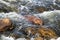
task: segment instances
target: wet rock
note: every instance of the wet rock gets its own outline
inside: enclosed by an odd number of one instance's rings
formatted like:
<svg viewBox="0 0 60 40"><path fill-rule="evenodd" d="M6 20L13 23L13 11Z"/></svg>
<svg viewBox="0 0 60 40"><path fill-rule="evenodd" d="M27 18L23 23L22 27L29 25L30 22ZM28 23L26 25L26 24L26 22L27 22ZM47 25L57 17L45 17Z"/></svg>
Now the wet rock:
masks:
<svg viewBox="0 0 60 40"><path fill-rule="evenodd" d="M43 28L38 28L38 33L39 33L41 37L46 38L56 38L57 36L55 32L51 29L47 28L45 28L41 27Z"/></svg>
<svg viewBox="0 0 60 40"><path fill-rule="evenodd" d="M43 25L43 23L42 19L40 19L34 16L26 16L24 17L28 19L27 20L35 24L42 25Z"/></svg>
<svg viewBox="0 0 60 40"><path fill-rule="evenodd" d="M1 35L1 40L16 40L12 37L8 37L10 36L6 37L5 35Z"/></svg>
<svg viewBox="0 0 60 40"><path fill-rule="evenodd" d="M6 18L2 19L0 19L0 32L3 32L4 31L13 29L12 23L10 19Z"/></svg>
<svg viewBox="0 0 60 40"><path fill-rule="evenodd" d="M17 9L15 7L4 5L6 4L0 3L0 12L5 12L6 13L16 11L17 13Z"/></svg>
<svg viewBox="0 0 60 40"><path fill-rule="evenodd" d="M28 35L24 36L28 38L34 37L35 40L40 40L41 38L41 40L45 39L56 38L58 37L54 30L50 29L51 28L40 27L34 28L36 27L26 27L28 28L24 28L24 32Z"/></svg>
<svg viewBox="0 0 60 40"><path fill-rule="evenodd" d="M34 38L34 40L43 40L43 38L41 37L38 37Z"/></svg>
<svg viewBox="0 0 60 40"><path fill-rule="evenodd" d="M53 38L51 39L49 40L57 40Z"/></svg>
<svg viewBox="0 0 60 40"><path fill-rule="evenodd" d="M60 5L60 0L56 0L55 2L59 5Z"/></svg>
<svg viewBox="0 0 60 40"><path fill-rule="evenodd" d="M20 31L13 32L10 36L14 37L15 39L22 38L26 38L27 36L27 32L26 34L24 30L18 30Z"/></svg>
<svg viewBox="0 0 60 40"><path fill-rule="evenodd" d="M12 2L13 1L13 2L17 0L5 0L3 1L7 1Z"/></svg>
<svg viewBox="0 0 60 40"><path fill-rule="evenodd" d="M19 38L16 40L28 40L24 38L23 38Z"/></svg>
<svg viewBox="0 0 60 40"><path fill-rule="evenodd" d="M27 27L25 30L25 31L28 35L28 37L31 37L35 35L36 33L36 29L33 27Z"/></svg>
<svg viewBox="0 0 60 40"><path fill-rule="evenodd" d="M43 11L48 11L48 8L46 8L42 6L38 7L36 7L35 10L40 13L45 12Z"/></svg>
<svg viewBox="0 0 60 40"><path fill-rule="evenodd" d="M54 4L51 5L53 9L58 10L60 10L60 6L56 5L52 5Z"/></svg>

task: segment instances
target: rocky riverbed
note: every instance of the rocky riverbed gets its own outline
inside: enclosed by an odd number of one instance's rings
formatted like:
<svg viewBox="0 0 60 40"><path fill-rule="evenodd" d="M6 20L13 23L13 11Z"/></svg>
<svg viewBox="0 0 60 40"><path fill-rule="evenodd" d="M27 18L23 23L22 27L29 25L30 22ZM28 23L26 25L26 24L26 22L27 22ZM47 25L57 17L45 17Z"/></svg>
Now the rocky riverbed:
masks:
<svg viewBox="0 0 60 40"><path fill-rule="evenodd" d="M0 40L60 40L60 0L0 0Z"/></svg>

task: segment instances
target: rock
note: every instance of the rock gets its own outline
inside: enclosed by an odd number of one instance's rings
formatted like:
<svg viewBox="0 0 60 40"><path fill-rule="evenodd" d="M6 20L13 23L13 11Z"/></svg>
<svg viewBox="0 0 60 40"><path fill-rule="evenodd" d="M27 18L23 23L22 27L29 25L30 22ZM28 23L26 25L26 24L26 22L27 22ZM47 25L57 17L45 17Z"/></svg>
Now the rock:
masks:
<svg viewBox="0 0 60 40"><path fill-rule="evenodd" d="M6 1L10 1L8 2L17 1L15 0L3 0Z"/></svg>
<svg viewBox="0 0 60 40"><path fill-rule="evenodd" d="M60 10L60 6L56 5L51 5L53 9Z"/></svg>
<svg viewBox="0 0 60 40"><path fill-rule="evenodd" d="M34 38L38 37L38 38L41 37L47 39L52 38L56 38L57 37L57 33L56 35L55 31L51 30L53 29L42 27L35 28L33 27L27 27L26 29L25 27L25 32L26 32L28 37L34 37ZM37 40L39 39L35 39Z"/></svg>
<svg viewBox="0 0 60 40"><path fill-rule="evenodd" d="M40 35L41 36L45 38L56 38L57 37L56 33L51 29L47 28L40 27L42 28L38 28L38 32Z"/></svg>
<svg viewBox="0 0 60 40"><path fill-rule="evenodd" d="M40 13L45 12L43 11L48 11L48 8L46 8L42 6L38 7L37 6L35 10Z"/></svg>
<svg viewBox="0 0 60 40"><path fill-rule="evenodd" d="M27 27L25 30L25 32L29 35L27 36L31 36L31 37L36 34L36 29L33 27Z"/></svg>
<svg viewBox="0 0 60 40"><path fill-rule="evenodd" d="M23 38L19 38L16 40L28 40L24 38Z"/></svg>
<svg viewBox="0 0 60 40"><path fill-rule="evenodd" d="M1 40L16 40L12 37L8 37L10 36L6 37L5 35L1 35Z"/></svg>
<svg viewBox="0 0 60 40"><path fill-rule="evenodd" d="M43 40L43 38L39 37L37 37L33 39L37 40Z"/></svg>
<svg viewBox="0 0 60 40"><path fill-rule="evenodd" d="M6 13L15 11L16 13L17 11L17 9L16 8L11 6L7 6L6 4L0 3L0 12L5 12Z"/></svg>
<svg viewBox="0 0 60 40"><path fill-rule="evenodd" d="M56 0L56 3L59 4L60 4L60 0Z"/></svg>
<svg viewBox="0 0 60 40"><path fill-rule="evenodd" d="M26 19L31 22L35 24L42 25L43 25L43 23L42 19L40 19L34 16L25 16Z"/></svg>
<svg viewBox="0 0 60 40"><path fill-rule="evenodd" d="M51 39L49 40L57 40L53 38Z"/></svg>
<svg viewBox="0 0 60 40"><path fill-rule="evenodd" d="M55 40L60 40L60 37L59 37Z"/></svg>
<svg viewBox="0 0 60 40"><path fill-rule="evenodd" d="M11 20L7 18L3 18L5 19L0 19L0 32L2 32L10 29L11 30L13 28Z"/></svg>

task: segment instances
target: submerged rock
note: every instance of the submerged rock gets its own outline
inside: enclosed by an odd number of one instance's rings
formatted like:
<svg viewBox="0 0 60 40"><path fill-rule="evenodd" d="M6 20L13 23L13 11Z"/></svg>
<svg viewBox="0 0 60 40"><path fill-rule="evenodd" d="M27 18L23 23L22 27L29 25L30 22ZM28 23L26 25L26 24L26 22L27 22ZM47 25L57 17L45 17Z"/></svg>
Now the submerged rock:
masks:
<svg viewBox="0 0 60 40"><path fill-rule="evenodd" d="M34 38L36 40L46 40L44 39L48 40L52 38L56 38L56 37L60 36L60 11L55 11L57 10L60 10L60 5L59 7L60 1L58 0L3 0L5 1L1 0L0 0L1 4L0 2L0 11L2 12L6 12L4 13L0 13L0 20L1 18L0 23L0 33L1 31L5 31L5 33L3 34L8 35L9 33L8 39L10 35L15 38L25 38L29 40L31 39L29 38ZM13 29L13 25L11 24L14 24L14 29ZM8 19L3 19L5 18L10 18ZM52 10L56 10L54 11ZM12 28L13 30L11 30ZM13 12L14 11L16 12ZM9 12L11 13L8 13ZM12 31L9 31L10 30Z"/></svg>
<svg viewBox="0 0 60 40"><path fill-rule="evenodd" d="M55 32L51 29L47 28L45 28L41 27L43 28L38 28L38 34L39 32L40 36L42 36L42 37L47 39L48 38L56 38L57 36Z"/></svg>
<svg viewBox="0 0 60 40"><path fill-rule="evenodd" d="M40 37L36 37L36 38L33 39L35 40L42 40L44 39Z"/></svg>
<svg viewBox="0 0 60 40"><path fill-rule="evenodd" d="M48 38L56 38L57 37L57 33L56 35L55 31L51 30L53 29L42 27L36 27L38 28L32 27L26 27L28 28L24 28L25 33L27 33L27 36L30 37L35 37L33 38L37 37Z"/></svg>
<svg viewBox="0 0 60 40"><path fill-rule="evenodd" d="M24 17L28 19L27 20L31 22L39 25L43 25L43 21L41 19L34 16L26 16Z"/></svg>
<svg viewBox="0 0 60 40"><path fill-rule="evenodd" d="M45 12L43 11L48 11L48 8L46 8L42 6L35 8L36 11L40 13Z"/></svg>
<svg viewBox="0 0 60 40"><path fill-rule="evenodd" d="M10 36L6 37L5 35L1 35L1 40L16 40L12 37L8 37Z"/></svg>
<svg viewBox="0 0 60 40"><path fill-rule="evenodd" d="M60 6L60 0L56 0L55 2Z"/></svg>
<svg viewBox="0 0 60 40"><path fill-rule="evenodd" d="M7 18L3 18L5 19L0 19L0 32L3 32L4 31L13 29L13 26L11 20Z"/></svg>
<svg viewBox="0 0 60 40"><path fill-rule="evenodd" d="M15 11L16 13L17 11L17 9L16 8L11 6L7 6L6 4L0 3L0 12L5 12L6 13Z"/></svg>

